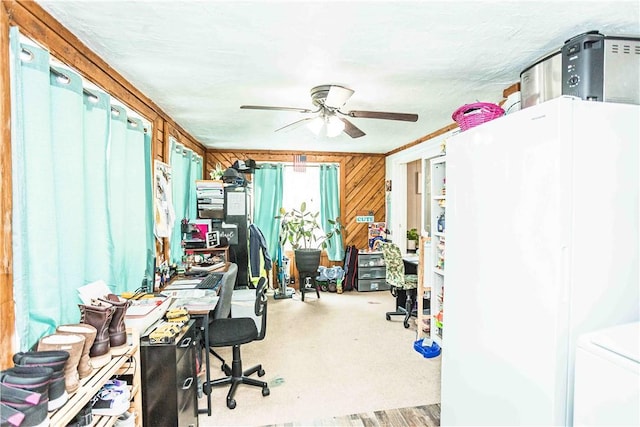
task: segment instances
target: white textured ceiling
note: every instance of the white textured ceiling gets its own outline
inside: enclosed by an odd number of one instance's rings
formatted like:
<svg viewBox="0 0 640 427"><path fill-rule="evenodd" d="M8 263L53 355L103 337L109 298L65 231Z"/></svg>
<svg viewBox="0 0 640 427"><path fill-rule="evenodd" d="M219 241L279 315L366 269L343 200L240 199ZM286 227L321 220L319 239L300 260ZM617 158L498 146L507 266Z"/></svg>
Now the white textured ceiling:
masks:
<svg viewBox="0 0 640 427"><path fill-rule="evenodd" d="M320 1L84 1L37 1L40 5L197 139L209 148L385 153L452 123L451 113L461 105L477 101L500 102L503 89L519 80L520 72L543 55L561 46L567 38L595 29L607 35L640 34L640 1ZM344 109L418 113L417 123L359 118L349 119L367 134L355 140L344 134L334 138L317 138L305 127L274 133L275 129L307 116L297 112L240 110L242 104L285 106L314 109L308 92L313 86L335 83L345 85L356 90Z"/></svg>

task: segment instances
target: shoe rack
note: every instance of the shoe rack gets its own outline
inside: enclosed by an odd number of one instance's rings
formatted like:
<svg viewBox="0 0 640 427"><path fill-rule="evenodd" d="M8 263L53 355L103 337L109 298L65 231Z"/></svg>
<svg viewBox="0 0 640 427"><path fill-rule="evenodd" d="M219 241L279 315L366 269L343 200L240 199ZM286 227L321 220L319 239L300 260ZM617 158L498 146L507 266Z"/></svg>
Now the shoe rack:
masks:
<svg viewBox="0 0 640 427"><path fill-rule="evenodd" d="M136 417L135 426L142 426L142 393L140 377L140 369L139 334L135 329L127 329L127 336L129 348L126 354L114 356L108 364L101 368L93 370L92 374L80 380L80 387L75 392L70 394L67 402L60 408L49 413L51 427L64 427L72 421L75 417L98 392L104 384L114 376L130 375L132 379L131 384L131 403L130 410L135 411ZM110 426L114 424L117 416L94 416L91 426Z"/></svg>

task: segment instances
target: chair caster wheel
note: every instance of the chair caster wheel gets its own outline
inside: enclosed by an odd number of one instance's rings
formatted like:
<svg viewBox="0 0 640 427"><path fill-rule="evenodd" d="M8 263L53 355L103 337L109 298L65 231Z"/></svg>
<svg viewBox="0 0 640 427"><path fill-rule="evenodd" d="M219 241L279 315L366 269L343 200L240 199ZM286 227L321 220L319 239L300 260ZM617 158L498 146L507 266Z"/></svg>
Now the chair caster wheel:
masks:
<svg viewBox="0 0 640 427"><path fill-rule="evenodd" d="M270 391L268 387L264 387L262 390L262 394L263 396L267 396L270 395Z"/></svg>
<svg viewBox="0 0 640 427"><path fill-rule="evenodd" d="M265 375L265 373L264 369L260 369L257 373L259 377L261 377Z"/></svg>
<svg viewBox="0 0 640 427"><path fill-rule="evenodd" d="M236 407L236 403L235 399L231 399L227 400L227 407L230 409L234 409Z"/></svg>
<svg viewBox="0 0 640 427"><path fill-rule="evenodd" d="M387 313L386 318L386 320L389 321L391 320L390 314L389 316Z"/></svg>
<svg viewBox="0 0 640 427"><path fill-rule="evenodd" d="M408 322L404 322L404 328L409 328L409 326L410 326Z"/></svg>

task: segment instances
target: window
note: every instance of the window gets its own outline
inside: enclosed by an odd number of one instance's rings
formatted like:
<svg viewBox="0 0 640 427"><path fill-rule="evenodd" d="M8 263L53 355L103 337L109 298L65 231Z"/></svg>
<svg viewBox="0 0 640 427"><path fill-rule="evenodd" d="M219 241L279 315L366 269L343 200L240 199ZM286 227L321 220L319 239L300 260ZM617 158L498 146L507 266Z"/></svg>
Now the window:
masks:
<svg viewBox="0 0 640 427"><path fill-rule="evenodd" d="M299 210L302 203L306 201L306 210L312 212L320 212L321 208L320 185L320 164L306 164L304 171L296 171L293 165L287 164L283 169L283 199L282 206L288 211L295 209ZM316 230L317 238L325 234L320 230ZM285 247L286 251L292 249L288 243ZM320 217L317 221L320 222Z"/></svg>
<svg viewBox="0 0 640 427"><path fill-rule="evenodd" d="M294 170L293 166L285 165L283 172L283 206L286 210L299 209L303 201L307 203L307 210L314 212L320 212L320 197L319 168L315 165L307 165L305 172L299 172Z"/></svg>

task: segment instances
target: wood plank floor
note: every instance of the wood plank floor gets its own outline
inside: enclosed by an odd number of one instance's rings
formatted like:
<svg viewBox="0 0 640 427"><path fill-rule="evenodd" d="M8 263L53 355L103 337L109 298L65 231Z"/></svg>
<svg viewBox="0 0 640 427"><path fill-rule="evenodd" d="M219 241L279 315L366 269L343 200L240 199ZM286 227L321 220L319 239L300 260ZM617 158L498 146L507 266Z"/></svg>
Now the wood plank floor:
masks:
<svg viewBox="0 0 640 427"><path fill-rule="evenodd" d="M416 407L404 408L355 414L341 417L334 417L325 419L321 419L310 422L300 422L276 424L263 427L375 427L435 427L440 426L440 404L434 404L432 405L425 405Z"/></svg>

